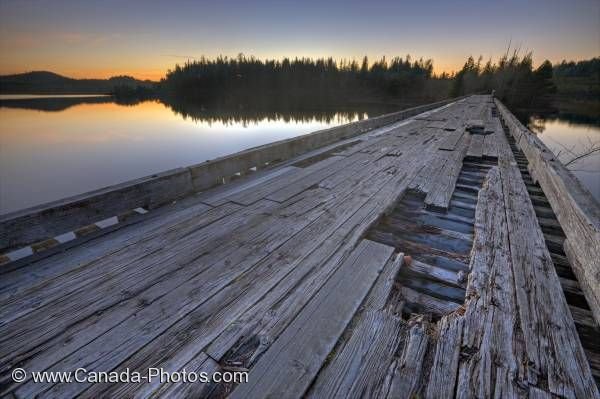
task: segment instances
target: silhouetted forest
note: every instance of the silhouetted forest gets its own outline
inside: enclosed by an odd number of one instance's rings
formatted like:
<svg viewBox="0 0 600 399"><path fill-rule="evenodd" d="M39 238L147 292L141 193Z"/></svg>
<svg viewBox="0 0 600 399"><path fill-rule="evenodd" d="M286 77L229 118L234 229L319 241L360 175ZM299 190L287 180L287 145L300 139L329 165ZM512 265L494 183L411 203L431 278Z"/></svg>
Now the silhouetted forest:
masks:
<svg viewBox="0 0 600 399"><path fill-rule="evenodd" d="M202 100L212 99L221 103L254 101L258 97L265 96L286 98L290 101L314 100L317 96L323 101L329 98L339 101L341 97L349 100L383 98L397 98L416 97L431 100L440 95L440 90L433 90L428 85L432 80L433 62L429 60L395 57L388 61L385 57L371 64L365 56L360 64L355 60L336 61L332 58L318 59L303 58L275 60L260 60L256 58L240 55L236 58L221 57L214 59L202 58L171 69L161 83L161 88L165 94L189 99Z"/></svg>
<svg viewBox="0 0 600 399"><path fill-rule="evenodd" d="M592 59L576 62L572 61L568 62L564 59L561 63L554 65L554 77L583 77L600 79L600 57L596 57Z"/></svg>
<svg viewBox="0 0 600 399"><path fill-rule="evenodd" d="M362 100L410 103L414 104L467 94L495 92L496 96L513 108L532 109L548 108L557 92L557 80L584 76L588 79L598 72L598 59L579 62L563 62L555 67L547 60L534 68L531 52L521 56L517 51L507 53L496 62L469 57L461 70L453 74L433 75L433 60L414 60L409 56L389 59L383 58L371 63L365 56L361 62L344 60L338 62L331 58L319 59L302 58L277 60L261 60L240 55L236 58L220 57L216 59L201 58L170 70L160 84L163 94L177 98L227 106L265 102L259 98L264 97L277 104L284 103L319 101L324 102L357 101Z"/></svg>
<svg viewBox="0 0 600 399"><path fill-rule="evenodd" d="M564 61L554 66L554 81L557 87L557 92L553 103L564 112L581 113L597 121L600 119L600 58L597 57L590 60L575 62L568 62Z"/></svg>
<svg viewBox="0 0 600 399"><path fill-rule="evenodd" d="M494 91L496 96L512 108L535 108L547 106L551 103L551 95L557 91L553 78L553 65L547 60L534 69L531 52L521 57L516 51L511 55L506 54L495 63L489 60L483 65L481 56L476 62L473 57L469 57L461 70L454 76L451 95L456 96L473 93Z"/></svg>

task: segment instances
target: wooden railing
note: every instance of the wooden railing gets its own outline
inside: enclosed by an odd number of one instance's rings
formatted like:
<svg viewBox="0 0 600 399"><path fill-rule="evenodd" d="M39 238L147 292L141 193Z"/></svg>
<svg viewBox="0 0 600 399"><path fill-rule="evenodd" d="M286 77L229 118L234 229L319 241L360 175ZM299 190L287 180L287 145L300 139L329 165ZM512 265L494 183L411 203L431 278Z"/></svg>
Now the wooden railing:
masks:
<svg viewBox="0 0 600 399"><path fill-rule="evenodd" d="M600 206L585 187L578 180L557 158L536 135L520 123L517 119L500 101L496 100L498 108L511 134L528 160L530 173L533 179L538 182L547 198L566 236L564 247L565 252L594 315L595 320L600 324Z"/></svg>

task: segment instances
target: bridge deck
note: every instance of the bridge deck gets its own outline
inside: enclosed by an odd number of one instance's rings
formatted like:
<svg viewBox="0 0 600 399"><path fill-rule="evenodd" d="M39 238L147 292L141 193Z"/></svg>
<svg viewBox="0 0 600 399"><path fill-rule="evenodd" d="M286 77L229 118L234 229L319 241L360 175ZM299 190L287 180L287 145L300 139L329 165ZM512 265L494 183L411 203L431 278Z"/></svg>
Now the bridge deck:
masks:
<svg viewBox="0 0 600 399"><path fill-rule="evenodd" d="M531 182L523 159L506 136L489 96L473 96L432 112L373 131L320 152L197 195L148 213L139 221L2 274L0 286L0 389L17 397L130 397L134 396L331 397L363 396L382 397L524 397L599 397L594 378L600 368L597 327L560 244L564 237L542 191ZM249 370L249 382L239 385L227 384L173 383L115 384L10 382L10 371L17 366L29 371L72 371L80 367L101 371L145 370L150 367L187 371ZM485 135L464 129L481 119Z"/></svg>

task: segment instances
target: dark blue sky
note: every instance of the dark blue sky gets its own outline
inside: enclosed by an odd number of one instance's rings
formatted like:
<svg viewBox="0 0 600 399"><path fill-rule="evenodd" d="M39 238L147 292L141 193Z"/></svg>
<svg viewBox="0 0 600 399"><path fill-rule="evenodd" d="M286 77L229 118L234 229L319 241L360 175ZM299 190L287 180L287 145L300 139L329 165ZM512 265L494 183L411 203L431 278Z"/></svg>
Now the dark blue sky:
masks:
<svg viewBox="0 0 600 399"><path fill-rule="evenodd" d="M173 1L165 2L139 1L24 1L0 0L0 73L45 69L79 77L102 77L123 73L143 77L158 78L176 63L197 56L235 55L240 52L260 57L331 56L338 58L360 58L364 55L374 58L406 54L433 59L436 72L459 69L468 55L498 58L510 43L524 51L533 50L536 63L547 58L554 62L564 59L582 59L600 55L600 0L552 1L327 1Z"/></svg>

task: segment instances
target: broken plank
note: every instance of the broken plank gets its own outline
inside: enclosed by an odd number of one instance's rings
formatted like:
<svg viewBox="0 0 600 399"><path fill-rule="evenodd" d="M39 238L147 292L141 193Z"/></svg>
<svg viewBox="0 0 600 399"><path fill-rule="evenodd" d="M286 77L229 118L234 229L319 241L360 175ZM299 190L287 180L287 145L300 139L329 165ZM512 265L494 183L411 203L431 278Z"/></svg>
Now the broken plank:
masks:
<svg viewBox="0 0 600 399"><path fill-rule="evenodd" d="M396 281L404 260L404 255L401 253L396 255L395 259L387 264L372 289L365 301L364 308L375 311L384 310Z"/></svg>
<svg viewBox="0 0 600 399"><path fill-rule="evenodd" d="M404 322L396 316L383 311L366 311L360 318L356 326L352 328L352 333L350 337L337 352L330 359L324 369L320 371L307 397L316 398L378 397L385 377L401 339L404 328Z"/></svg>
<svg viewBox="0 0 600 399"><path fill-rule="evenodd" d="M477 135L472 135L468 151L467 152L467 156L480 158L483 156L484 146L484 140L486 136L475 134Z"/></svg>
<svg viewBox="0 0 600 399"><path fill-rule="evenodd" d="M448 209L449 204L456 185L457 180L463 165L463 159L467 151L471 139L471 135L465 134L457 145L454 151L446 153L448 158L441 173L434 178L434 185L425 198L425 204L436 209Z"/></svg>
<svg viewBox="0 0 600 399"><path fill-rule="evenodd" d="M522 350L522 341L515 326L518 326L517 307L514 299L515 292L509 248L509 235L499 170L494 166L488 173L481 189L475 216L475 238L471 254L469 282L467 287L462 344L463 355L460 360L457 396L464 398L477 397L503 397L519 391L521 386L527 383L522 379L525 374Z"/></svg>
<svg viewBox="0 0 600 399"><path fill-rule="evenodd" d="M497 145L497 138L496 133L492 133L485 136L484 140L483 149L483 156L488 157L497 158L498 156Z"/></svg>
<svg viewBox="0 0 600 399"><path fill-rule="evenodd" d="M456 377L458 373L459 356L461 348L463 318L452 315L442 318L438 325L439 331L438 331L435 355L431 369L425 395L426 398L448 398L453 396L455 391Z"/></svg>
<svg viewBox="0 0 600 399"><path fill-rule="evenodd" d="M423 383L424 368L425 366L424 362L430 340L429 336L426 331L426 325L421 322L416 322L410 329L407 340L404 345L402 353L394 368L390 386L386 396L389 399L405 397L408 398L416 397Z"/></svg>

